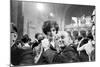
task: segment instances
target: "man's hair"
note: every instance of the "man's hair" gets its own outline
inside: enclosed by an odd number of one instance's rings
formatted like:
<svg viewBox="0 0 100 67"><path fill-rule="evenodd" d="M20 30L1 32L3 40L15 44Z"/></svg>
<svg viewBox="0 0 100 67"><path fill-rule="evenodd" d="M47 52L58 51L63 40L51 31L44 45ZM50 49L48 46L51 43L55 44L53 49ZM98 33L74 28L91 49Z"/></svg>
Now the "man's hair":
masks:
<svg viewBox="0 0 100 67"><path fill-rule="evenodd" d="M56 21L55 21L47 20L49 21L45 21L42 28L43 32L43 33L47 35L47 32L51 32L50 31L51 28L55 28L56 30L56 34L58 32L59 28L59 27Z"/></svg>
<svg viewBox="0 0 100 67"><path fill-rule="evenodd" d="M43 40L44 39L44 35L41 33L36 33L35 36L36 39L39 40ZM38 36L41 35L41 37Z"/></svg>
<svg viewBox="0 0 100 67"><path fill-rule="evenodd" d="M36 33L35 36L36 39L38 39L38 37L40 34L41 33Z"/></svg>
<svg viewBox="0 0 100 67"><path fill-rule="evenodd" d="M31 40L28 35L29 34L25 34L22 38L21 41L25 43L27 43L28 41L32 41Z"/></svg>

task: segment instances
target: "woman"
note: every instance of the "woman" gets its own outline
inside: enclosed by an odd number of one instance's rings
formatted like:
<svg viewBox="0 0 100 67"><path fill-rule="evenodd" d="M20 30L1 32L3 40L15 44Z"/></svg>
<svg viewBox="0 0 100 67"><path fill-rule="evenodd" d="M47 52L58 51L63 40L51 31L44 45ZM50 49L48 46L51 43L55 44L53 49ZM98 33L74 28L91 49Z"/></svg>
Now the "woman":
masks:
<svg viewBox="0 0 100 67"><path fill-rule="evenodd" d="M58 52L60 51L58 50L56 45L55 44L54 39L56 35L58 32L59 28L57 23L55 22L57 21L53 21L49 20L47 21L45 21L42 28L43 32L46 36L47 37L43 40L42 41L42 46L43 50L44 50L43 55L46 59L48 64L49 63L52 63L54 57L57 51Z"/></svg>

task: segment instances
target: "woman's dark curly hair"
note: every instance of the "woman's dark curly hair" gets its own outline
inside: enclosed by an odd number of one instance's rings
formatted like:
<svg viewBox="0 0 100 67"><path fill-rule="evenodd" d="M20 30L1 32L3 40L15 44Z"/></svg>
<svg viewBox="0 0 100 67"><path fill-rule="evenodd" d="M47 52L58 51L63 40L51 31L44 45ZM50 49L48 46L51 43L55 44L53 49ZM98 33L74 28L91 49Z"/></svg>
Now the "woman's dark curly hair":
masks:
<svg viewBox="0 0 100 67"><path fill-rule="evenodd" d="M51 28L55 28L56 30L56 34L58 32L59 28L59 27L56 21L55 21L47 20L49 21L45 21L42 28L43 32L43 33L47 35L47 32L51 32L50 31Z"/></svg>

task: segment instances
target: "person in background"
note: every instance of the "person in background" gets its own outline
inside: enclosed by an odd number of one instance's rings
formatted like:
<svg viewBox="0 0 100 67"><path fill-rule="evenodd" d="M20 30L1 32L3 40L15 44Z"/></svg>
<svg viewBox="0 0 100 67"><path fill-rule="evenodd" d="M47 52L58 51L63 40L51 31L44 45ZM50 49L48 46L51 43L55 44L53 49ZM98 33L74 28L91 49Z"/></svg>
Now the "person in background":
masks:
<svg viewBox="0 0 100 67"><path fill-rule="evenodd" d="M27 34L23 35L23 37L21 39L21 48L19 49L23 49L19 52L23 52L21 54L20 64L18 65L23 65L21 66L26 65L33 65L34 64L34 60L33 53L31 46L30 47L31 40Z"/></svg>
<svg viewBox="0 0 100 67"><path fill-rule="evenodd" d="M31 39L29 37L26 33L22 38L21 40L23 45L22 46L23 49L26 49L31 47L30 44Z"/></svg>
<svg viewBox="0 0 100 67"><path fill-rule="evenodd" d="M11 38L10 42L11 46L12 47L16 41L18 36L17 31L17 29L14 23L11 23L10 27L11 25L11 35L10 33Z"/></svg>
<svg viewBox="0 0 100 67"><path fill-rule="evenodd" d="M93 38L94 42L95 41L95 37L96 25L95 27L96 23L95 24L96 20L96 10L94 9L92 14L91 17L91 24L92 22L91 30Z"/></svg>
<svg viewBox="0 0 100 67"><path fill-rule="evenodd" d="M20 56L21 51L20 53L17 46L19 43L19 41L17 39L18 35L17 31L18 31L14 23L11 23L10 27L11 25L11 32L10 30L11 33L10 34L11 38L10 36L11 40L10 38L11 51L11 64L14 65L19 65L21 57Z"/></svg>
<svg viewBox="0 0 100 67"><path fill-rule="evenodd" d="M36 33L35 35L35 39L32 46L33 52L35 55L34 59L34 63L37 64L40 58L43 51L41 47L43 46L41 46L41 42L44 38L44 35L41 33Z"/></svg>
<svg viewBox="0 0 100 67"><path fill-rule="evenodd" d="M79 42L77 47L77 51L81 52L79 51L81 51L82 54L82 51L85 51L88 56L87 60L88 58L88 61L93 61L91 60L92 52L94 51L93 42L92 44L93 37L91 33L92 32L88 32L85 37L84 35L81 40ZM84 58L83 57L83 59L84 59Z"/></svg>

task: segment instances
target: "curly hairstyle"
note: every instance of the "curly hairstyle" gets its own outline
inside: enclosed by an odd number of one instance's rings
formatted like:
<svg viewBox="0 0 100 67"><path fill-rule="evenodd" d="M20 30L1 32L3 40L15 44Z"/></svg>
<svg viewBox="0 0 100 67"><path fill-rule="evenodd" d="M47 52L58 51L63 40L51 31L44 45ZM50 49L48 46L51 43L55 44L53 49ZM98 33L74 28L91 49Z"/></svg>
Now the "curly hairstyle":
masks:
<svg viewBox="0 0 100 67"><path fill-rule="evenodd" d="M59 27L56 21L46 20L48 21L45 21L42 27L43 33L47 35L47 32L50 32L51 28L55 28L56 30L56 34L58 32L59 28Z"/></svg>

